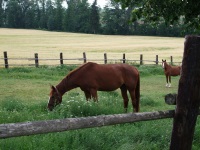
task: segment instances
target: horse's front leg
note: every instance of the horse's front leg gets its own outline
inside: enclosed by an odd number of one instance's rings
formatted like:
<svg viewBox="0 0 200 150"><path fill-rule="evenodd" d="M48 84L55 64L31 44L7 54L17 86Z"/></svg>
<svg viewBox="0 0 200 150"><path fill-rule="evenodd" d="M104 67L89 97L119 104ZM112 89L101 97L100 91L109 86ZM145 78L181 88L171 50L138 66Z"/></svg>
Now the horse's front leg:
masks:
<svg viewBox="0 0 200 150"><path fill-rule="evenodd" d="M168 75L166 75L166 87L168 87Z"/></svg>
<svg viewBox="0 0 200 150"><path fill-rule="evenodd" d="M95 102L98 102L97 90L95 89L90 89L90 93L92 97Z"/></svg>
<svg viewBox="0 0 200 150"><path fill-rule="evenodd" d="M90 98L91 100L91 96L90 92L86 91L84 91L84 92L87 102Z"/></svg>

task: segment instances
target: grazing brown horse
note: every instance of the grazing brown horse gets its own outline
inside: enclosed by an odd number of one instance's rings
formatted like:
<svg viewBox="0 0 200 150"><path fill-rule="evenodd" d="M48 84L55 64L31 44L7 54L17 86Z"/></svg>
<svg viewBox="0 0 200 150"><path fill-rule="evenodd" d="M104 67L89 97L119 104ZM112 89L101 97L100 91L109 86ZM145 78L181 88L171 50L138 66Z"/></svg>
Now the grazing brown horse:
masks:
<svg viewBox="0 0 200 150"><path fill-rule="evenodd" d="M166 60L163 60L162 58L162 67L163 67L166 78L166 87L171 87L171 76L176 76L180 75L181 70L181 66L172 66L168 64L167 64Z"/></svg>
<svg viewBox="0 0 200 150"><path fill-rule="evenodd" d="M129 91L132 101L132 105L136 113L137 112L139 111L140 89L140 78L138 70L134 67L126 64L98 64L90 62L89 62L85 64L76 69L71 72L56 86L51 86L50 97L48 104L48 109L51 111L54 107L62 102L62 97L64 93L78 87L83 91L87 100L92 98L95 100L93 101L98 101L97 92L98 91L112 91L117 89L120 88L124 103L125 112L127 112L128 103L128 99L127 90Z"/></svg>

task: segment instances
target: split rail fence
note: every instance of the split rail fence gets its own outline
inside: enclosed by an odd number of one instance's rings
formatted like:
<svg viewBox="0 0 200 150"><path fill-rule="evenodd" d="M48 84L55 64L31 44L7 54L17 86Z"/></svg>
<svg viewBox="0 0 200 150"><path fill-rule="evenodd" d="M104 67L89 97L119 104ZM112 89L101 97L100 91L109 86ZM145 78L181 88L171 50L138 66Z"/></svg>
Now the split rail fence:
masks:
<svg viewBox="0 0 200 150"><path fill-rule="evenodd" d="M4 124L0 124L0 139L32 135L49 133L58 132L68 131L73 130L98 127L121 124L138 122L142 121L146 121L162 119L173 118L175 114L175 110L168 110L166 111L145 112L141 113L130 113L124 114L106 115L94 116L88 117L74 118L58 119L54 120L36 121L30 122L14 123ZM200 111L199 114L200 116Z"/></svg>
<svg viewBox="0 0 200 150"><path fill-rule="evenodd" d="M135 113L120 114L112 115L105 115L88 117L74 118L59 119L53 120L40 121L30 122L16 123L4 124L0 124L0 139L5 138L24 136L31 135L47 133L58 132L87 128L98 127L113 125L120 124L137 122L142 121L161 119L168 118L173 118L174 114L174 110L170 110L166 111L151 112Z"/></svg>
<svg viewBox="0 0 200 150"><path fill-rule="evenodd" d="M39 67L40 61L59 61L59 64L62 65L64 64L64 61L71 61L75 60L82 61L82 63L85 63L89 61L100 61L106 64L110 61L115 61L123 63L132 62L134 62L138 64L143 65L145 61L146 62L158 65L159 63L158 55L155 56L155 60L144 60L143 58L143 54L140 54L140 58L136 60L134 60L126 59L126 55L127 54L123 53L122 59L110 59L108 58L106 53L104 53L104 58L102 59L87 59L86 54L87 53L83 52L83 57L81 58L65 58L63 57L63 53L60 53L60 57L58 58L49 58L45 59L43 58L39 58L39 54L37 53L35 53L33 58L10 58L9 59L8 54L6 51L4 52L3 53L4 58L0 58L4 60L4 64L0 64L1 66L5 66L5 68L9 68L9 66L20 66L20 63L19 65L15 64L16 65L10 64L9 65L9 60L24 60L33 61L35 62L27 65L32 66ZM179 62L174 62L173 60L173 56L170 56L170 63L172 64L177 63L181 63Z"/></svg>

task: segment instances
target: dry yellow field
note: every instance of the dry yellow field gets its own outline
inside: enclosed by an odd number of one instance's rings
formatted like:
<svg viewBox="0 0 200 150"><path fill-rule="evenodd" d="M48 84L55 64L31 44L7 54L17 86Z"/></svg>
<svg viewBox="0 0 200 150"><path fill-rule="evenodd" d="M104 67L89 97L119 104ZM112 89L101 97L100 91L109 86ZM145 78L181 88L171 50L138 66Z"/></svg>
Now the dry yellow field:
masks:
<svg viewBox="0 0 200 150"><path fill-rule="evenodd" d="M38 53L40 59L50 58L52 59L59 58L60 52L62 52L65 59L82 58L83 56L83 52L86 52L87 59L93 61L96 59L100 60L104 58L104 53L107 53L107 59L121 59L124 52L126 55L126 59L131 60L139 60L141 54L143 54L143 59L155 61L156 54L159 56L159 62L163 59L167 59L167 61L170 61L170 56L174 56L173 57L174 62L178 62L182 61L182 58L184 46L184 38L159 37L147 36L126 36L104 35L82 34L62 32L53 32L37 30L12 29L0 28L0 61L1 67L4 63L3 56L3 52L7 50L8 58L34 58L34 53ZM16 60L9 59L9 64L34 64L33 60ZM40 61L40 64L59 64L59 60L48 60L46 61ZM80 64L84 61L80 60L64 60L65 64L75 63L76 64Z"/></svg>

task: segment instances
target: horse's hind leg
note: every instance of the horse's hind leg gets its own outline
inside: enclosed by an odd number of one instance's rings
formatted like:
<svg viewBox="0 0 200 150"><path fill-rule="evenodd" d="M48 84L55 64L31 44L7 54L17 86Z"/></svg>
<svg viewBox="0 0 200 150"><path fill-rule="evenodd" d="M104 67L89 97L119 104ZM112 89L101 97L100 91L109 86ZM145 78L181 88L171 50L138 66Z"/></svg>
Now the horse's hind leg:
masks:
<svg viewBox="0 0 200 150"><path fill-rule="evenodd" d="M138 112L139 110L139 106L137 106L135 94L135 89L129 89L129 91L132 101L132 105L135 112Z"/></svg>
<svg viewBox="0 0 200 150"><path fill-rule="evenodd" d="M169 76L169 82L168 87L171 87L171 76Z"/></svg>
<svg viewBox="0 0 200 150"><path fill-rule="evenodd" d="M125 85L124 85L120 87L122 96L124 101L124 111L127 112L128 105L128 101L129 101L127 93L127 89Z"/></svg>
<svg viewBox="0 0 200 150"><path fill-rule="evenodd" d="M87 102L90 98L91 100L91 96L90 92L86 91L84 91L84 92Z"/></svg>
<svg viewBox="0 0 200 150"><path fill-rule="evenodd" d="M90 93L95 102L97 101L98 102L97 90L95 89L90 89Z"/></svg>

